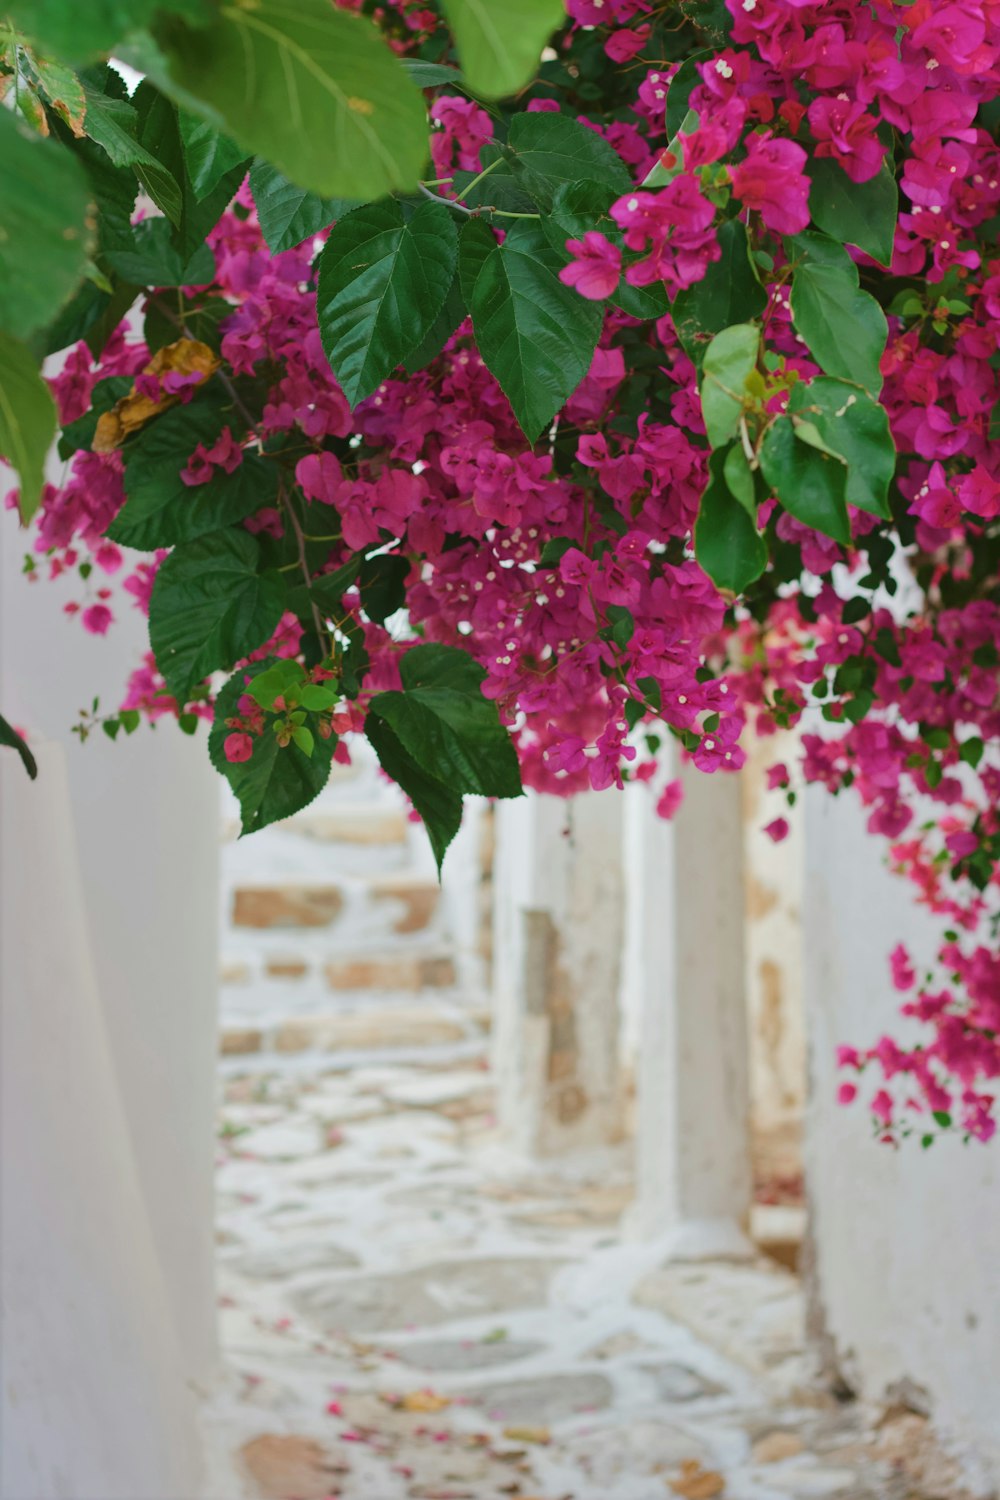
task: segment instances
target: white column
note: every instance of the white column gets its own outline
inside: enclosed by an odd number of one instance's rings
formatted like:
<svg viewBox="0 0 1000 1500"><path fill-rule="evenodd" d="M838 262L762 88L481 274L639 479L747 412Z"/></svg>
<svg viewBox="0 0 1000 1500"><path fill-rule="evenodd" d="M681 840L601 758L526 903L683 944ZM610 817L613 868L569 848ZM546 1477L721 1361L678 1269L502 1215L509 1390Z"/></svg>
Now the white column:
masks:
<svg viewBox="0 0 1000 1500"><path fill-rule="evenodd" d="M0 750L0 1300L3 1309L0 1397L0 1495L5 1500L54 1500L75 1495L110 1500L192 1500L200 1493L200 1458L195 1405L137 1169L91 955L63 751L53 744L38 746L39 780L30 785L14 753Z"/></svg>
<svg viewBox="0 0 1000 1500"><path fill-rule="evenodd" d="M632 974L639 1017L638 1056L637 1189L630 1227L643 1238L664 1238L666 1254L681 1258L750 1253L746 1237L751 1187L748 1124L748 1077L743 954L743 837L739 778L731 774L704 774L689 766L683 771L684 803L670 823L655 817L648 787L630 787L626 802L625 860Z"/></svg>
<svg viewBox="0 0 1000 1500"><path fill-rule="evenodd" d="M520 1154L532 1156L614 1143L622 1134L619 998L622 935L621 794L611 790L564 799L534 795L497 805L494 960L495 1042L499 1120L506 1142Z"/></svg>
<svg viewBox="0 0 1000 1500"><path fill-rule="evenodd" d="M60 612L63 601L80 597L84 585L76 576L30 584L19 571L26 540L12 515L0 513L0 709L8 719L64 747L71 819L66 831L77 841L89 947L132 1150L188 1379L201 1381L212 1375L216 1360L213 1197L218 901L218 779L207 759L205 725L190 739L168 720L111 743L99 730L82 746L71 731L80 709L98 695L104 712L120 703L129 673L148 648L145 621L128 596L118 592L113 604L117 620L104 638L95 638ZM44 778L31 785L19 766L18 795L37 801L48 796Z"/></svg>
<svg viewBox="0 0 1000 1500"><path fill-rule="evenodd" d="M837 1085L851 1076L836 1069L836 1045L872 1046L884 1032L909 1045L925 1039L924 1028L898 1015L904 998L892 985L887 955L899 941L905 944L919 973L931 964L947 922L916 903L914 886L886 868L886 841L866 832L866 812L852 792L833 797L817 786L805 795L806 862L804 904L805 995L810 1047L811 1096L806 1121L806 1171L813 1249L810 1279L813 1329L825 1335L826 1350L859 1393L876 1401L901 1389L917 1389L950 1448L969 1464L968 1487L976 1494L992 1489L1000 1470L1000 1432L996 1396L1000 1383L1000 1142L964 1144L957 1130L922 1151L918 1116L914 1135L895 1150L875 1140L867 1103L879 1086L880 1075L870 1068L860 1080L860 1098L848 1108L837 1104Z"/></svg>

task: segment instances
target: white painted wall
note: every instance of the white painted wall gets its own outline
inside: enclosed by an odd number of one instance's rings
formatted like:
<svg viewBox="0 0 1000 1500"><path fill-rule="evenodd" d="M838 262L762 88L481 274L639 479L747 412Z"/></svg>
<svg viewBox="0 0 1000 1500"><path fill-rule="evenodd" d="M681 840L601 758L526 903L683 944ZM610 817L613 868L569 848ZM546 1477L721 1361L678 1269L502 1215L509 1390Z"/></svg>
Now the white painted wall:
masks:
<svg viewBox="0 0 1000 1500"><path fill-rule="evenodd" d="M0 752L0 1307L3 1315L0 1402L0 1493L4 1500L193 1500L199 1492L200 1463L193 1396L147 1211L94 967L80 879L64 753L57 745L39 745L40 781L30 786L15 755Z"/></svg>
<svg viewBox="0 0 1000 1500"><path fill-rule="evenodd" d="M0 515L0 709L9 720L64 746L91 952L146 1204L191 1377L208 1377L215 1361L213 1178L216 1030L218 861L218 777L207 760L205 726L191 739L167 721L112 743L99 731L82 746L71 732L81 706L99 695L102 707L112 712L123 696L125 681L147 647L146 621L126 594L114 606L117 619L105 638L92 637L60 611L64 600L81 596L80 580L28 581L19 571L25 544L11 513ZM24 794L45 797L41 780Z"/></svg>
<svg viewBox="0 0 1000 1500"><path fill-rule="evenodd" d="M204 731L190 740L168 723L112 744L100 732L82 747L69 730L95 694L112 711L145 646L145 622L126 595L115 607L120 619L105 638L93 638L60 612L63 601L81 594L80 580L30 583L19 572L25 543L11 514L0 515L0 705L6 717L51 744L40 780L30 784L13 752L1 751L7 794L2 837L7 874L1 909L5 1015L37 1012L37 1029L14 1029L3 1063L20 1079L37 1076L39 1107L54 1112L51 1133L35 1145L38 1115L15 1093L19 1124L1 1142L6 1181L28 1220L51 1229L52 1252L38 1255L9 1210L1 1224L16 1274L7 1291L19 1304L3 1353L18 1344L17 1413L5 1412L5 1464L51 1448L33 1489L21 1477L2 1493L11 1500L116 1500L190 1500L199 1454L189 1397L216 1371L213 1199L216 1026L218 781L207 760ZM21 861L43 924L32 939L18 904ZM28 860L44 828L64 888ZM59 1205L77 1203L84 1190L92 1207L78 1231ZM139 1394L152 1403L129 1435L120 1430ZM17 815L21 853L15 857L7 829ZM61 1467L77 1442L82 1454L78 1471ZM33 1318L48 1329L45 1337L29 1335ZM57 834L63 838L63 868L54 853ZM50 1306L66 1313L48 1324Z"/></svg>
<svg viewBox="0 0 1000 1500"><path fill-rule="evenodd" d="M1000 1480L1000 1154L997 1147L941 1140L925 1153L915 1141L896 1151L873 1142L867 1114L857 1104L846 1110L835 1103L837 1043L870 1044L884 1031L899 1035L898 997L889 981L887 955L898 940L906 942L918 961L933 954L939 926L913 903L908 882L891 875L882 863L883 842L868 836L858 802L813 788L806 796L806 879L804 909L805 996L810 1037L812 1088L807 1124L807 1171L816 1259L813 1296L844 1372L867 1395L878 1398L897 1381L911 1381L926 1391L938 1432L966 1455L985 1492Z"/></svg>

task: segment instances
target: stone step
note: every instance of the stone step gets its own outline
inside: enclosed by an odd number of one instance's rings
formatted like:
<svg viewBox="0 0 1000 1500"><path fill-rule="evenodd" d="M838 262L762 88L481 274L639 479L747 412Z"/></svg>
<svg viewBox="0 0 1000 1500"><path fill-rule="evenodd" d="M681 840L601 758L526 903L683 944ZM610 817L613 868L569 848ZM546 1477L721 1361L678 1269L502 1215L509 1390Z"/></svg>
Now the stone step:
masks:
<svg viewBox="0 0 1000 1500"><path fill-rule="evenodd" d="M340 885L332 883L281 882L281 883L239 886L233 893L231 919L233 927L254 929L327 928L335 923L344 906L344 893Z"/></svg>
<svg viewBox="0 0 1000 1500"><path fill-rule="evenodd" d="M438 1005L411 1004L399 1006L373 1005L360 1010L339 1013L307 1015L278 1021L271 1025L231 1025L223 1028L220 1039L221 1055L231 1058L273 1053L285 1056L309 1052L331 1053L430 1047L484 1039L484 1017L478 1012L446 1012Z"/></svg>
<svg viewBox="0 0 1000 1500"><path fill-rule="evenodd" d="M423 954L415 952L381 953L332 960L324 965L323 973L327 987L336 992L368 990L415 993L424 988L449 988L456 983L456 969L454 960L450 954Z"/></svg>
<svg viewBox="0 0 1000 1500"><path fill-rule="evenodd" d="M231 922L236 929L269 930L332 928L342 912L349 890L384 911L389 933L404 935L425 930L435 917L440 905L440 887L434 878L404 872L360 878L345 882L293 880L263 884L240 884L233 891Z"/></svg>
<svg viewBox="0 0 1000 1500"><path fill-rule="evenodd" d="M372 846L402 845L407 842L409 821L403 808L373 803L347 803L334 807L307 807L284 822L281 826L305 838L326 843Z"/></svg>

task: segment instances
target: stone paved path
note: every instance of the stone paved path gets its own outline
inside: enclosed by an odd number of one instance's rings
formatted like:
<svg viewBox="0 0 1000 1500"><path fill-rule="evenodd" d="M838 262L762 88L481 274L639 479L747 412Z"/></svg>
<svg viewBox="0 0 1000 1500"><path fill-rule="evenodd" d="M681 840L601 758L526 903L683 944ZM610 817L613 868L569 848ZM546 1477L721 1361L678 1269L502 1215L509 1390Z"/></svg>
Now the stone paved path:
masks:
<svg viewBox="0 0 1000 1500"><path fill-rule="evenodd" d="M220 1129L219 1238L222 1327L229 1372L207 1420L214 1467L210 1500L327 1500L673 1500L810 1500L902 1500L915 1495L902 1471L909 1445L878 1458L867 1416L812 1387L801 1347L802 1305L796 1279L775 1264L660 1267L654 1249L628 1242L618 1225L630 1191L623 1157L529 1171L506 1159L493 1136L485 1058L436 1050L388 1065L373 1056L347 1071L289 1071L227 1077Z"/></svg>

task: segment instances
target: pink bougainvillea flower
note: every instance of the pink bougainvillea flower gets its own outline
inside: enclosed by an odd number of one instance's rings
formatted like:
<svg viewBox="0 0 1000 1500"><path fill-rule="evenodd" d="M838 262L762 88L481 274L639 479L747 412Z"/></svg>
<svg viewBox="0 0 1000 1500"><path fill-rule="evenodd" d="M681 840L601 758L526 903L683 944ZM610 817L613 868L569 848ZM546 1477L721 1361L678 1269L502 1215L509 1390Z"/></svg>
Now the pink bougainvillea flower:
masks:
<svg viewBox="0 0 1000 1500"><path fill-rule="evenodd" d="M113 621L112 611L104 604L94 604L84 609L81 617L84 628L91 634L104 635Z"/></svg>
<svg viewBox="0 0 1000 1500"><path fill-rule="evenodd" d="M247 762L251 757L253 752L253 739L248 733L236 732L227 736L224 742L224 753L227 760L233 763Z"/></svg>
<svg viewBox="0 0 1000 1500"><path fill-rule="evenodd" d="M560 280L565 284L576 288L582 296L592 300L603 300L612 294L617 288L621 273L621 251L597 231L587 231L582 240L569 240L565 246L575 258L559 272Z"/></svg>
<svg viewBox="0 0 1000 1500"><path fill-rule="evenodd" d="M916 982L916 974L909 956L902 944L898 944L890 955L890 963L894 987L901 991L906 991L912 988Z"/></svg>
<svg viewBox="0 0 1000 1500"><path fill-rule="evenodd" d="M809 180L805 174L806 152L801 146L791 140L774 138L769 131L749 136L747 143L747 156L743 162L731 168L732 189L735 196L748 208L759 211L768 228L781 235L800 233L810 222L808 202Z"/></svg>

